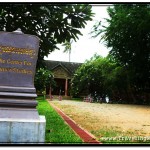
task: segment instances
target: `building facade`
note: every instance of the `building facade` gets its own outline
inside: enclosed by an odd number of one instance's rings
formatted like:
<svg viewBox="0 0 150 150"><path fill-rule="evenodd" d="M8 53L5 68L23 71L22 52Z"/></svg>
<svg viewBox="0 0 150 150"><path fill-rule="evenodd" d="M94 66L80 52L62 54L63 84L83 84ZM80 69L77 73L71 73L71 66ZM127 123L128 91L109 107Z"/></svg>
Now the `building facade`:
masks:
<svg viewBox="0 0 150 150"><path fill-rule="evenodd" d="M45 62L47 69L54 73L54 79L56 83L56 87L50 87L50 86L46 88L46 94L49 94L50 96L54 95L69 96L70 96L71 80L74 74L78 67L79 67L83 64L81 63L69 62L58 61L54 61L46 60Z"/></svg>

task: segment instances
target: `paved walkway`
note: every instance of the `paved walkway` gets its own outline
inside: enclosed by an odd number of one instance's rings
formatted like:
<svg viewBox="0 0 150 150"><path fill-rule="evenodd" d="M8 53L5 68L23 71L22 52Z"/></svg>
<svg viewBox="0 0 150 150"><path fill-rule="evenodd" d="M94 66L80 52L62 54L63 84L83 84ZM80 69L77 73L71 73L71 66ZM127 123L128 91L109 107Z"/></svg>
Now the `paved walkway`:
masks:
<svg viewBox="0 0 150 150"><path fill-rule="evenodd" d="M73 120L64 113L57 107L52 103L49 101L48 101L50 104L58 113L64 120L74 131L83 141L84 143L95 144L103 144L101 143L95 139L95 137L88 132L83 129L76 124Z"/></svg>

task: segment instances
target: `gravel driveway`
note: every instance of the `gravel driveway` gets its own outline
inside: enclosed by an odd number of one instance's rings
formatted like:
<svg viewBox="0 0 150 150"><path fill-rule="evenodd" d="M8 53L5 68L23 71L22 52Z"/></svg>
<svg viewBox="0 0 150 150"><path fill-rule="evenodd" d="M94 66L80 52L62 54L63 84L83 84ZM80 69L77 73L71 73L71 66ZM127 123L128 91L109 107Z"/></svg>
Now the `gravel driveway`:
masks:
<svg viewBox="0 0 150 150"><path fill-rule="evenodd" d="M59 100L55 100L51 102L54 104L58 107L69 116L78 124L90 132L93 133L100 130L104 129L111 130L115 130L119 132L134 136L149 136L150 138L150 106L135 105L115 104L104 104L94 103L82 102L67 100L57 101ZM96 135L98 138L98 133ZM99 135L99 139L100 137L102 135Z"/></svg>

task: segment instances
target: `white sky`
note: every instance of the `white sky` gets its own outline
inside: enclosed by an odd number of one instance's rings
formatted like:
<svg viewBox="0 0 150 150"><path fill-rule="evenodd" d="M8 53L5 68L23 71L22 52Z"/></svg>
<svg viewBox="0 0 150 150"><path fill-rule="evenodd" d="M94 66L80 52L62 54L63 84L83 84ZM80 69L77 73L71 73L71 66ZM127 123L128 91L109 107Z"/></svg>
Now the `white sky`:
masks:
<svg viewBox="0 0 150 150"><path fill-rule="evenodd" d="M91 38L91 36L89 33L91 32L91 28L92 28L96 21L100 21L104 22L106 21L102 18L108 18L107 10L106 10L108 6L96 5L94 5L93 4L92 9L95 14L95 16L92 21L88 21L85 27L85 28L80 30L83 35L84 36L79 36L79 40L76 42L73 41L71 49L71 62L82 62L82 63L87 59L89 59L96 53L104 57L107 56L107 55L109 51L104 45L103 43L99 43L99 41L100 37L95 38ZM44 57L45 60L49 60L64 61L69 61L69 54L67 53L63 53L64 48L63 46L59 46L60 48L60 50L56 50L50 54L49 55L48 57Z"/></svg>

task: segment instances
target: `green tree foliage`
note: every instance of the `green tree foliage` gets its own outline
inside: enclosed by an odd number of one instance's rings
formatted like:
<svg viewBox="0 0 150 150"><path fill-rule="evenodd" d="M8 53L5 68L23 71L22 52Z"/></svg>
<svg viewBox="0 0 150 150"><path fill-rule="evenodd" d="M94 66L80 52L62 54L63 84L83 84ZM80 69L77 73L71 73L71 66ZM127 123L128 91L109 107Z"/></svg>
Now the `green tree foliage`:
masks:
<svg viewBox="0 0 150 150"><path fill-rule="evenodd" d="M106 46L110 48L110 54L116 62L118 62L128 74L129 82L130 91L133 100L138 98L141 102L148 93L149 93L150 89L150 5L148 4L120 4L116 4L116 5L108 7L108 13L110 18L108 19L107 17L106 22L109 24L104 26L101 22L100 22L94 26L93 31L95 35L93 36L97 36L102 35L101 40L105 42Z"/></svg>
<svg viewBox="0 0 150 150"><path fill-rule="evenodd" d="M131 73L126 68L121 66L117 63L113 61L110 55L104 58L96 55L95 56L90 59L92 60L87 61L80 67L79 67L75 73L71 82L72 87L71 88L71 94L75 97L79 97L77 96L87 93L84 96L91 94L91 96L95 99L93 100L98 100L102 99L104 102L107 95L112 103L137 103L135 104L149 103L148 99L142 98L144 99L138 99L138 97L134 95L138 94L134 91L134 89L131 85L130 80L131 82L130 75Z"/></svg>
<svg viewBox="0 0 150 150"><path fill-rule="evenodd" d="M22 4L23 3L17 4L11 3L9 4L1 4L0 7L0 30L2 31L6 31L11 32L18 29L19 28L21 29L23 33L28 34L37 35L40 39L40 44L38 60L38 64L40 65L42 59L53 51L58 48L55 44L63 43L66 41L70 41L70 39L74 39L75 41L78 39L78 35L82 35L80 31L79 32L79 28L84 28L86 24L86 21L92 20L93 13L92 12L91 8L92 6L85 4L75 4L69 5L71 4L65 5L55 4L28 4L30 3Z"/></svg>
<svg viewBox="0 0 150 150"><path fill-rule="evenodd" d="M118 85L121 79L119 77L119 75L118 75L121 70L121 66L120 69L115 62L113 62L108 58L104 58L97 55L95 55L95 56L85 63L79 68L77 70L72 80L72 88L71 93L72 91L73 96L77 96L84 91L88 92L88 94L91 94L95 99L99 97L100 98L105 99L106 96L109 96L109 98L114 99L114 97L116 93L116 91L120 90L121 88L118 87Z"/></svg>
<svg viewBox="0 0 150 150"><path fill-rule="evenodd" d="M70 61L71 49L71 45L73 41L68 42L67 40L63 45L65 47L64 52L65 53L69 53L69 63Z"/></svg>
<svg viewBox="0 0 150 150"><path fill-rule="evenodd" d="M55 86L55 83L54 78L52 72L46 69L41 68L37 70L35 76L35 87L37 91L37 93L41 93L40 94L43 92L45 92L47 86L53 86L51 87Z"/></svg>

